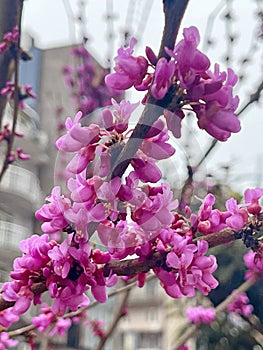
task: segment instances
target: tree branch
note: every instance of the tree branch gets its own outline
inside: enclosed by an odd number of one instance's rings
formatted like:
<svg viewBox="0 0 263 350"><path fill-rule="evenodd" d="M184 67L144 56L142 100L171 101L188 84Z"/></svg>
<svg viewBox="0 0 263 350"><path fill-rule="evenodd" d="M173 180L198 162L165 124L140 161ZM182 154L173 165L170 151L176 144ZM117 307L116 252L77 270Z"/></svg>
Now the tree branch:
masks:
<svg viewBox="0 0 263 350"><path fill-rule="evenodd" d="M15 50L14 69L14 89L15 87L14 96L14 102L13 119L12 128L9 140L7 144L7 147L5 156L0 174L0 181L1 181L4 174L8 167L9 163L9 157L13 147L15 135L15 131L17 122L19 106L19 64L21 52L20 54L21 31L22 14L23 6L23 0L19 0L18 19L18 27L19 35L17 45ZM1 101L0 103L0 109L1 107Z"/></svg>
<svg viewBox="0 0 263 350"><path fill-rule="evenodd" d="M12 0L14 1L6 0L1 0L0 23L0 41L1 41L5 33L10 32L19 22L20 10L21 4L21 0ZM13 59L13 55L8 51L0 55L0 90L5 86L7 81L10 80L13 70L11 66ZM1 130L3 116L6 103L6 98L7 97L0 95L0 128Z"/></svg>
<svg viewBox="0 0 263 350"><path fill-rule="evenodd" d="M100 304L97 300L95 300L87 306L79 308L78 310L71 312L69 312L63 315L62 318L72 318L76 316L78 316L87 310L88 310ZM8 331L9 337L13 337L21 335L33 330L37 328L35 326L31 324L9 332ZM125 292L130 290L137 285L137 280L135 281L130 283L113 291L108 294L108 298L110 298L114 296ZM146 282L157 277L154 275L148 275L146 281Z"/></svg>
<svg viewBox="0 0 263 350"><path fill-rule="evenodd" d="M246 281L241 285L239 287L234 294L231 294L218 305L215 309L217 314L226 310L227 306L231 304L239 295L245 292L249 289L259 280L259 276L255 275L253 277ZM189 339L194 336L200 325L195 325L190 326L178 340L175 344L173 349L175 350L179 350L187 341Z"/></svg>
<svg viewBox="0 0 263 350"><path fill-rule="evenodd" d="M119 276L133 276L141 272L146 273L150 271L151 269L159 267L166 266L166 256L168 252L156 252L142 260L141 258L122 260L124 261L113 260L103 266L103 272L105 277L110 276L110 273L116 274ZM205 236L201 236L193 240L195 244L199 240L206 240L208 243L210 248L222 244L230 243L236 239L234 231L230 229L224 229L224 230L214 233L209 234ZM33 285L31 289L34 294L38 295L46 291L47 289L44 282L40 282ZM8 308L14 305L16 303L7 301L0 297L0 311Z"/></svg>
<svg viewBox="0 0 263 350"><path fill-rule="evenodd" d="M124 173L128 166L147 134L153 124L163 112L161 107L166 107L168 102L166 97L162 100L157 100L149 93L146 106L130 138L123 148L113 165L111 174L110 174L109 178L120 176ZM169 60L169 56L165 53L165 47L173 49L180 25L189 0L164 0L164 5L165 25L158 58L165 57Z"/></svg>
<svg viewBox="0 0 263 350"><path fill-rule="evenodd" d="M95 350L103 350L103 348L106 342L110 337L116 328L120 320L123 316L124 315L123 312L128 300L130 289L129 289L127 290L126 290L119 307L111 324L107 331L106 335L103 337L101 339L98 345Z"/></svg>

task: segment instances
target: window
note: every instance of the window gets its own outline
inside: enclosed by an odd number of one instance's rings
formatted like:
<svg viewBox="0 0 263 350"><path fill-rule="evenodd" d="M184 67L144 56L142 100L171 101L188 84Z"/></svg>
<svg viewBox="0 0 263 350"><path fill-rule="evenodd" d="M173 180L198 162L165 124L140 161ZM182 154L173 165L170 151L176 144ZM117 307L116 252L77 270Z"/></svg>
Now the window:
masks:
<svg viewBox="0 0 263 350"><path fill-rule="evenodd" d="M162 347L162 343L161 345L162 339L162 335L159 331L159 333L137 333L137 344L136 349L141 350L151 349L154 350L160 350Z"/></svg>
<svg viewBox="0 0 263 350"><path fill-rule="evenodd" d="M158 309L153 307L150 307L146 312L146 317L147 321L151 322L152 321L157 321L158 319Z"/></svg>

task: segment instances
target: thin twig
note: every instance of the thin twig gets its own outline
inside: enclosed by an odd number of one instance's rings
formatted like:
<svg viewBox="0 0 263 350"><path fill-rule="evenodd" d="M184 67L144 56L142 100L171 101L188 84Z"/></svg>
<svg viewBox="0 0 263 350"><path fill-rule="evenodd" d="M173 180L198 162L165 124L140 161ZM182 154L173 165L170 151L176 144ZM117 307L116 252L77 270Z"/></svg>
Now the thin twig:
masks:
<svg viewBox="0 0 263 350"><path fill-rule="evenodd" d="M249 100L245 103L243 105L236 114L237 117L240 117L246 110L249 106L255 102L258 102L262 91L263 89L263 80L258 86L255 92L251 94ZM217 139L213 139L210 145L205 152L203 156L199 161L196 166L192 167L195 168L197 168L201 166L206 159L207 157L218 143L218 141Z"/></svg>
<svg viewBox="0 0 263 350"><path fill-rule="evenodd" d="M227 306L234 302L239 295L245 292L249 289L259 280L259 276L255 275L249 279L239 286L239 288L234 292L236 293L231 294L225 299L215 308L216 312L216 314L218 314L226 310ZM174 346L173 350L178 350L182 346L192 337L193 337L196 332L199 328L199 325L191 325L178 340Z"/></svg>
<svg viewBox="0 0 263 350"><path fill-rule="evenodd" d="M109 276L110 273L116 274L119 276L133 276L140 272L147 273L152 269L158 267L166 266L166 258L167 252L155 252L143 260L141 258L129 259L121 261L113 260L107 264L105 264L103 268L103 272L105 277ZM207 236L201 236L195 239L194 242L195 243L199 240L203 240L207 241L210 248L223 244L229 243L235 240L236 238L234 231L230 229L224 229L224 230L206 235ZM36 295L41 294L47 290L47 288L44 281L39 283L34 284L31 288L32 292ZM0 311L8 308L13 306L15 302L6 301L4 298L0 297Z"/></svg>
<svg viewBox="0 0 263 350"><path fill-rule="evenodd" d="M22 17L23 5L23 0L20 0L19 16L18 23L18 28L19 34L18 39L15 56L14 77L14 102L13 117L13 121L12 128L9 140L7 144L7 147L5 157L0 174L0 183L1 181L3 176L8 167L9 163L9 157L13 147L15 137L15 133L18 116L19 104L19 94L20 96L19 87L19 62L21 54L20 52L21 32Z"/></svg>
<svg viewBox="0 0 263 350"><path fill-rule="evenodd" d="M89 310L94 307L101 303L96 300L92 301L88 306L82 307L75 311L69 312L63 315L62 318L66 319L67 318L72 318L78 316L87 310ZM21 335L33 330L37 328L35 326L31 324L9 332L8 331L9 337L13 337ZM135 281L130 283L113 291L108 294L108 298L112 297L130 290L137 285L137 280ZM148 276L147 277L146 282L157 277L154 275L150 275Z"/></svg>
<svg viewBox="0 0 263 350"><path fill-rule="evenodd" d="M117 326L121 318L123 317L124 313L125 306L127 305L128 297L129 297L130 289L127 289L124 294L119 307L111 324L107 331L107 333L101 338L99 343L95 350L102 350L106 342L110 337L113 333Z"/></svg>
<svg viewBox="0 0 263 350"><path fill-rule="evenodd" d="M18 15L20 4L20 0L12 0L14 1L6 0L1 0L0 23L0 40L2 40L3 36L8 32L12 31L14 27L18 24ZM10 80L14 70L13 58L13 54L9 50L0 55L0 90L6 86L6 82ZM5 106L6 106L7 97L0 94L0 130L2 127L2 123L4 115Z"/></svg>

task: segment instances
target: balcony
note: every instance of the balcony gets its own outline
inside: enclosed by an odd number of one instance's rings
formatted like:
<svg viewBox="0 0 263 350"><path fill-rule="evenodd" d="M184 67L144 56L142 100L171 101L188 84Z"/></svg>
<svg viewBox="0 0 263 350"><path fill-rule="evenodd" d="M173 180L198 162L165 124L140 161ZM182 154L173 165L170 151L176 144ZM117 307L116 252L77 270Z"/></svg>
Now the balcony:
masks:
<svg viewBox="0 0 263 350"><path fill-rule="evenodd" d="M23 168L14 165L10 165L5 173L0 185L1 197L2 202L15 209L16 210L27 210L33 211L41 205L42 195L38 178L35 174Z"/></svg>
<svg viewBox="0 0 263 350"><path fill-rule="evenodd" d="M0 221L0 246L3 247L8 247L8 246L17 248L20 241L29 237L32 233L33 232L29 232L30 230L23 226L9 222L5 221Z"/></svg>
<svg viewBox="0 0 263 350"><path fill-rule="evenodd" d="M19 242L24 239L30 236L33 233L29 231L31 230L19 225L5 221L0 221L0 243L1 265L1 269L8 271L12 265L12 261L15 257L19 255Z"/></svg>

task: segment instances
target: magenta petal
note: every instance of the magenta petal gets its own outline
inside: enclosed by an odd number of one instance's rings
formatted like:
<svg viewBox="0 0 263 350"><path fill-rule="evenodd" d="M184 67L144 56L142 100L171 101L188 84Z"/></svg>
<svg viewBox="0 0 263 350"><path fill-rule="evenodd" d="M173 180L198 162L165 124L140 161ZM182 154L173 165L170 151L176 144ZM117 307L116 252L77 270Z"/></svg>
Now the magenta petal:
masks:
<svg viewBox="0 0 263 350"><path fill-rule="evenodd" d="M89 159L84 155L80 153L77 153L72 159L67 166L66 169L72 173L77 174L81 172L86 168L89 163Z"/></svg>
<svg viewBox="0 0 263 350"><path fill-rule="evenodd" d="M133 85L133 81L126 75L122 75L117 73L112 73L114 74L110 74L105 77L105 81L106 85L112 88L119 90L125 90L129 88Z"/></svg>
<svg viewBox="0 0 263 350"><path fill-rule="evenodd" d="M171 252L167 254L167 256L166 261L168 266L178 269L180 269L181 265L180 259L178 257L174 252Z"/></svg>
<svg viewBox="0 0 263 350"><path fill-rule="evenodd" d="M61 136L56 142L56 147L60 150L66 152L75 152L81 149L82 146L83 148L83 144L80 142L74 139L68 134Z"/></svg>
<svg viewBox="0 0 263 350"><path fill-rule="evenodd" d="M81 127L81 125L79 124L75 124L72 128L69 133L71 137L84 145L88 145L99 133L99 126L92 124L88 127Z"/></svg>
<svg viewBox="0 0 263 350"><path fill-rule="evenodd" d="M105 286L97 285L91 287L91 291L94 297L98 302L102 303L106 302L108 297L107 298L106 288Z"/></svg>
<svg viewBox="0 0 263 350"><path fill-rule="evenodd" d="M21 315L23 314L29 309L31 302L30 298L29 298L25 296L20 296L18 300L16 302L12 310L13 310L14 314Z"/></svg>

